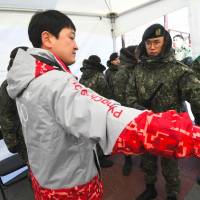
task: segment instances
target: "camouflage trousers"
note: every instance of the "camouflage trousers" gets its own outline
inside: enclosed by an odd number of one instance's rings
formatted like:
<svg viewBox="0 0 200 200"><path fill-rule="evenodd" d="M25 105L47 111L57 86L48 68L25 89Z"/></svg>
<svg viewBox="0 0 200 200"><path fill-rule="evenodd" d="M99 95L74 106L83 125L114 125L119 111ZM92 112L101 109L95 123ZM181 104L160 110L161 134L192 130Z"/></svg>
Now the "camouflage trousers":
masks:
<svg viewBox="0 0 200 200"><path fill-rule="evenodd" d="M165 187L167 195L171 196L172 195L178 195L178 194L180 190L180 180L179 175L178 160L176 159L170 159L162 157L160 157L160 158L162 173L165 179L166 183L165 182ZM155 184L157 180L158 163L158 157L148 153L147 153L142 156L142 168L144 172L145 178L145 183L148 184Z"/></svg>
<svg viewBox="0 0 200 200"><path fill-rule="evenodd" d="M18 154L20 155L24 162L28 162L28 158L26 146L24 140L25 139L20 139L22 140L18 140Z"/></svg>

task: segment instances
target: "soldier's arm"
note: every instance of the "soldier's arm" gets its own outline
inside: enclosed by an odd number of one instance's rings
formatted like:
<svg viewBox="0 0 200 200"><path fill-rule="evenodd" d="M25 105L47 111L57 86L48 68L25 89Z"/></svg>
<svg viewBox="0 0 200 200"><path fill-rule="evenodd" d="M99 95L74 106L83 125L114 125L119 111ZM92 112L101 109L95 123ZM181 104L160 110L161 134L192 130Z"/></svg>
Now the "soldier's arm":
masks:
<svg viewBox="0 0 200 200"><path fill-rule="evenodd" d="M181 79L179 85L180 91L181 89L182 99L187 101L191 104L191 108L195 118L195 121L199 126L200 122L200 81L193 72L189 72L191 73L185 73L183 77Z"/></svg>
<svg viewBox="0 0 200 200"><path fill-rule="evenodd" d="M20 122L19 121L18 115L16 115L17 111L16 105L14 100L10 98L8 94L6 89L7 85L7 83L8 82L4 81L1 86L0 91L0 123L1 127L2 135L7 146L10 152L15 153L17 152L17 144L18 146L16 131L17 127Z"/></svg>
<svg viewBox="0 0 200 200"><path fill-rule="evenodd" d="M98 78L96 73L92 78L86 80L80 79L80 81L79 82L84 85L84 86L89 88L98 93L97 83L96 85L96 83Z"/></svg>
<svg viewBox="0 0 200 200"><path fill-rule="evenodd" d="M109 89L108 84L106 80L104 75L103 74L99 74L96 81L97 89L97 91L96 92L101 95L107 98L111 98L111 93Z"/></svg>
<svg viewBox="0 0 200 200"><path fill-rule="evenodd" d="M105 75L105 79L109 84L110 80L110 71L108 70L106 70Z"/></svg>
<svg viewBox="0 0 200 200"><path fill-rule="evenodd" d="M116 74L114 78L114 95L116 99L114 99L122 104L122 105L126 105L126 89L128 81L128 76L127 71L123 68L121 69L119 69L119 70Z"/></svg>
<svg viewBox="0 0 200 200"><path fill-rule="evenodd" d="M138 107L137 96L137 87L135 81L135 77L134 72L131 77L130 75L130 77L127 84L126 91L126 102L128 107L132 107L136 108Z"/></svg>

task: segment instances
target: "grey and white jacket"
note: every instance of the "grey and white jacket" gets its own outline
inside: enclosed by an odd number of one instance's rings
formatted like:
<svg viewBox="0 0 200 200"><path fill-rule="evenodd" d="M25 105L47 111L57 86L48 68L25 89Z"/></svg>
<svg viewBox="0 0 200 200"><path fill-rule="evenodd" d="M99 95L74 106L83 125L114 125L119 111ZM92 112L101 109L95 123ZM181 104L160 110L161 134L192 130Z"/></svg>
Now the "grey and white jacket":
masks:
<svg viewBox="0 0 200 200"><path fill-rule="evenodd" d="M69 188L89 182L92 178L98 174L94 159L93 151L98 141L106 154L112 153L113 148L117 139L124 128L129 122L143 112L135 109L123 107L118 103L113 100L109 100L99 95L90 89L81 85L72 74L61 70L52 70L47 72L36 78L35 77L36 59L33 55L40 56L59 65L61 65L54 55L47 50L32 48L26 52L20 49L9 72L7 77L8 85L7 90L10 96L16 100L19 114L23 129L23 132L27 148L30 167L34 176L42 187L55 189L64 188Z"/></svg>

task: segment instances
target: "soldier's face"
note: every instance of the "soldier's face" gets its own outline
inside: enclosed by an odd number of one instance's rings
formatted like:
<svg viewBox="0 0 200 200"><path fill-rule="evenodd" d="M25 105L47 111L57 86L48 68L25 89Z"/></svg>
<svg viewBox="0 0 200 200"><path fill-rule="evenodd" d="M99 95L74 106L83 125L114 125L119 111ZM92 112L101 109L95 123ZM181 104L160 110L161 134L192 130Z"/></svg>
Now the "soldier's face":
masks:
<svg viewBox="0 0 200 200"><path fill-rule="evenodd" d="M178 37L175 37L173 40L173 44L174 48L178 48L178 49L182 47L183 46L183 42L184 42L182 38Z"/></svg>
<svg viewBox="0 0 200 200"><path fill-rule="evenodd" d="M121 59L117 58L114 60L110 62L114 65L119 65L120 64L120 60Z"/></svg>
<svg viewBox="0 0 200 200"><path fill-rule="evenodd" d="M146 53L147 51L148 56L152 56L152 57L156 56L160 54L164 45L164 36L160 36L162 37L152 38L145 41Z"/></svg>

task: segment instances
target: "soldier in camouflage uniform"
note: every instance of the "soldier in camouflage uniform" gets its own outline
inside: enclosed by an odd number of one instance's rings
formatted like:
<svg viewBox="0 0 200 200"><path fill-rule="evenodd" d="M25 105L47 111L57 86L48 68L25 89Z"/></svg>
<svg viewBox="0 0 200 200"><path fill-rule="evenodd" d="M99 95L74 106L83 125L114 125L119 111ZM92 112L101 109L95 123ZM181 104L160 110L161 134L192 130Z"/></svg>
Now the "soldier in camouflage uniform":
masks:
<svg viewBox="0 0 200 200"><path fill-rule="evenodd" d="M175 51L175 58L178 60L183 62L185 58L191 58L192 54L191 53L191 48L186 46L184 43L184 39L183 36L178 34L177 36L176 34L173 38L173 44Z"/></svg>
<svg viewBox="0 0 200 200"><path fill-rule="evenodd" d="M193 61L192 65L192 69L195 71L198 78L199 80L200 78L200 56L199 56Z"/></svg>
<svg viewBox="0 0 200 200"><path fill-rule="evenodd" d="M131 107L136 107L139 105L143 106L156 112L161 112L173 109L179 112L181 111L182 102L186 100L191 103L191 107L194 114L199 114L200 110L200 82L195 76L193 71L175 59L173 50L172 49L172 41L169 33L159 24L154 24L145 30L139 48L140 53L139 58L139 64L135 67L134 76L131 76L127 87L127 105ZM180 184L178 162L176 159L172 159L161 157L161 163L162 173L166 182L166 188L167 200L177 200L180 188ZM155 186L157 178L157 169L158 171L157 163L158 157L146 153L143 157L143 168L145 175L146 190L136 199L139 200L147 200L156 198L157 194Z"/></svg>
<svg viewBox="0 0 200 200"><path fill-rule="evenodd" d="M133 72L134 70L135 65L137 64L137 60L135 56L135 51L137 46L129 46L125 48L122 48L120 51L120 62L119 69L114 78L114 92L115 100L116 100L122 104L123 106L127 106L126 103L125 97L126 97L125 93L127 84L127 81ZM131 172L132 168L132 160L131 156L125 156L125 161L122 170L122 172L124 176L128 176Z"/></svg>
<svg viewBox="0 0 200 200"><path fill-rule="evenodd" d="M22 133L22 129L17 109L15 100L11 99L8 94L6 89L7 85L7 81L5 80L2 84L0 88L0 121L1 129L3 137L8 149L11 153L19 153L19 154L26 163L28 160L26 146L24 140L24 138ZM10 61L8 66L8 70L12 67L13 59L14 59L19 48L25 49L26 51L27 47L18 47L14 49L13 50L10 55Z"/></svg>
<svg viewBox="0 0 200 200"><path fill-rule="evenodd" d="M101 61L99 57L95 55L91 55L89 58L84 60L83 63L83 67L80 69L82 73L81 77L79 82L87 87L91 88L93 90L103 96L107 98L111 97L110 96L110 92L108 88L108 85L105 79L103 72L106 68L101 64Z"/></svg>
<svg viewBox="0 0 200 200"><path fill-rule="evenodd" d="M105 78L108 84L109 89L111 94L111 98L114 99L115 99L114 94L114 87L113 82L116 72L117 74L119 64L120 64L119 56L117 52L111 54L109 60L108 59L107 64L108 68L105 73Z"/></svg>
<svg viewBox="0 0 200 200"><path fill-rule="evenodd" d="M193 61L192 65L192 69L195 71L196 75L200 81L200 56L199 56ZM200 115L197 115L196 113L195 118L195 124L200 125ZM197 182L200 186L200 176L198 176L197 178Z"/></svg>
<svg viewBox="0 0 200 200"><path fill-rule="evenodd" d="M99 94L107 98L110 98L111 94L109 90L108 85L105 79L103 72L106 68L101 64L101 61L99 57L95 55L91 55L89 58L84 60L83 62L83 66L80 70L82 71L82 75L79 82L85 86L92 89L93 90ZM104 168L110 167L114 164L113 163L108 157L104 155L102 150L99 144L97 144L97 152L99 160L100 166Z"/></svg>
<svg viewBox="0 0 200 200"><path fill-rule="evenodd" d="M192 68L196 75L199 80L200 80L200 56L199 56L193 61L192 66ZM194 118L195 116L195 124L200 125L200 115L196 114L195 114Z"/></svg>
<svg viewBox="0 0 200 200"><path fill-rule="evenodd" d="M4 138L3 137L2 132L0 127L0 140Z"/></svg>

